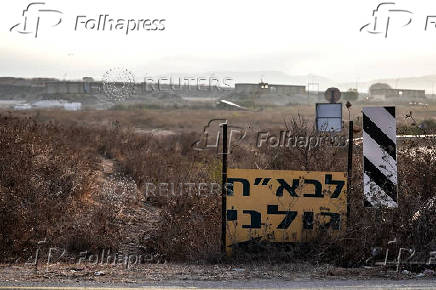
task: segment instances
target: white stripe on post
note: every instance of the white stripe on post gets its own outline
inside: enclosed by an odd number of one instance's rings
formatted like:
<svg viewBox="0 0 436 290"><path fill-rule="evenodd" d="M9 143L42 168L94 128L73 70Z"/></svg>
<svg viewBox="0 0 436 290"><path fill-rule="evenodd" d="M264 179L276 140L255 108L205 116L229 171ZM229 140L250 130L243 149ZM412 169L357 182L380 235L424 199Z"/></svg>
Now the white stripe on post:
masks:
<svg viewBox="0 0 436 290"><path fill-rule="evenodd" d="M396 121L389 112L388 113L384 107L368 107L363 109L364 114L371 119L384 134L396 144Z"/></svg>
<svg viewBox="0 0 436 290"><path fill-rule="evenodd" d="M363 137L366 142L363 151L364 156L372 163L391 181L395 184L397 184L397 162L384 150L365 132L363 132Z"/></svg>
<svg viewBox="0 0 436 290"><path fill-rule="evenodd" d="M395 113L395 107L367 107L363 109L364 119L363 145L364 165L364 190L365 206L374 207L383 207L394 208L398 207L398 189L396 151L397 144L396 139L396 120L393 116Z"/></svg>
<svg viewBox="0 0 436 290"><path fill-rule="evenodd" d="M374 207L384 207L393 208L397 207L397 203L380 188L376 183L372 182L370 178L364 173L364 179L365 197L367 201L371 203Z"/></svg>

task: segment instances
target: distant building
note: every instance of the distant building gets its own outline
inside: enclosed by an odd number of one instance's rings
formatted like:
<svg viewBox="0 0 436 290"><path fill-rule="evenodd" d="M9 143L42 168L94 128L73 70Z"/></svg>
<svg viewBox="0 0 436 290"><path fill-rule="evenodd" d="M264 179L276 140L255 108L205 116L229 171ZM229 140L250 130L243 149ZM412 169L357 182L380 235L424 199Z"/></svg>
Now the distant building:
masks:
<svg viewBox="0 0 436 290"><path fill-rule="evenodd" d="M31 86L34 87L45 87L47 82L50 82L57 81L56 79L52 78L32 78L31 80L30 78Z"/></svg>
<svg viewBox="0 0 436 290"><path fill-rule="evenodd" d="M0 77L0 85L4 86L5 85L15 86L28 87L43 87L47 84L45 83L52 81L56 81L56 79L52 78L34 78L28 79L24 78L6 77Z"/></svg>
<svg viewBox="0 0 436 290"><path fill-rule="evenodd" d="M270 84L262 82L257 84L253 83L235 83L235 93L240 95L255 94L273 94L291 96L297 96L306 94L306 87L298 85L284 85Z"/></svg>
<svg viewBox="0 0 436 290"><path fill-rule="evenodd" d="M70 103L64 103L64 109L68 111L77 111L81 110L82 104L79 102L74 102Z"/></svg>
<svg viewBox="0 0 436 290"><path fill-rule="evenodd" d="M64 101L60 100L42 100L32 103L32 105L33 107L38 108L60 108L64 107Z"/></svg>
<svg viewBox="0 0 436 290"><path fill-rule="evenodd" d="M28 110L32 109L32 106L29 104L17 104L19 105L14 105L13 108L15 110Z"/></svg>
<svg viewBox="0 0 436 290"><path fill-rule="evenodd" d="M32 107L37 108L62 108L66 110L73 111L77 111L81 109L82 104L79 102L67 102L63 100L39 100L41 101L37 101L32 104Z"/></svg>
<svg viewBox="0 0 436 290"><path fill-rule="evenodd" d="M86 94L97 93L101 91L102 83L100 82L94 82L72 81L57 81L53 82L46 82L45 93L50 94Z"/></svg>
<svg viewBox="0 0 436 290"><path fill-rule="evenodd" d="M84 82L94 82L94 78L90 77L83 77L82 80Z"/></svg>
<svg viewBox="0 0 436 290"><path fill-rule="evenodd" d="M29 82L28 80L23 78L7 77L0 77L0 85L4 85L21 86L29 86Z"/></svg>
<svg viewBox="0 0 436 290"><path fill-rule="evenodd" d="M369 94L372 99L377 100L383 100L392 98L403 99L416 99L425 98L425 90L402 89L392 89L388 84L382 83L376 83L371 85L369 89Z"/></svg>

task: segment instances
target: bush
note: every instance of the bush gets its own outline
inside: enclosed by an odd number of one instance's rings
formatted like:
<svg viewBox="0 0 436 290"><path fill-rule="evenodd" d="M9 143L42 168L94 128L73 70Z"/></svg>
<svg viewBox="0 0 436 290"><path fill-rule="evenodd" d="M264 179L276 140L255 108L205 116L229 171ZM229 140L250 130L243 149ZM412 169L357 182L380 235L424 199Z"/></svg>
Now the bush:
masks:
<svg viewBox="0 0 436 290"><path fill-rule="evenodd" d="M191 146L199 134L185 133L162 136L139 134L131 129L120 126L104 127L87 127L37 123L33 120L1 117L0 122L0 171L0 222L1 226L0 249L2 257L15 257L27 248L35 248L37 242L46 238L55 246L65 247L73 251L119 248L129 242L122 232L138 236L136 247L169 260L186 261L215 261L220 258L221 204L220 192L199 195L195 190L173 195L145 194L147 183L173 183L179 191L180 184L206 182L221 183L221 161L214 151L193 151ZM314 243L298 245L288 245L272 250L269 245L261 244L268 257L281 261L299 259L314 262L326 262L346 266L363 265L374 247L384 247L395 238L397 247L414 248L418 251L434 250L436 242L435 197L436 173L435 138L413 139L399 144L398 162L399 176L399 208L390 210L367 209L363 207L362 146L357 144L354 149L352 186L349 198L350 210L347 230L343 235L334 237L322 233ZM289 148L256 148L254 140L243 141L232 148L229 163L229 168L247 168L330 171L346 171L346 147ZM102 180L109 177L102 175L101 162L110 158L121 178L132 180L134 188L126 193L110 188L112 192L102 189ZM313 125L300 117L286 121L286 128L299 136L311 136L316 134ZM240 261L255 258L257 254L249 253L246 257L239 256ZM140 218L140 212L152 211L153 220L147 216ZM121 213L133 211L129 220Z"/></svg>

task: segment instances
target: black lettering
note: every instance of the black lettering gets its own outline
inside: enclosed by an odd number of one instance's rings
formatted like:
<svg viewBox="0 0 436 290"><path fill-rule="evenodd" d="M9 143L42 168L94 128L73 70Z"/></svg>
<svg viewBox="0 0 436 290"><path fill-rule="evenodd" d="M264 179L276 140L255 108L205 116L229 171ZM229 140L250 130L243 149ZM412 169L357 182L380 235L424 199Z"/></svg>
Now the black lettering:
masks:
<svg viewBox="0 0 436 290"><path fill-rule="evenodd" d="M297 215L297 212L295 211L279 211L278 209L278 205L267 205L267 213L270 214L285 214L285 218L282 221L277 227L277 229L287 229L291 224Z"/></svg>
<svg viewBox="0 0 436 290"><path fill-rule="evenodd" d="M325 177L325 184L329 185L331 184L336 185L336 189L334 191L331 196L331 198L338 198L344 186L345 182L341 180L333 180L331 174L326 174Z"/></svg>
<svg viewBox="0 0 436 290"><path fill-rule="evenodd" d="M340 224L341 218L339 213L322 212L320 213L322 216L326 216L330 217L330 219L327 223L320 225L320 228L325 229L331 228L335 230L339 230L340 228Z"/></svg>
<svg viewBox="0 0 436 290"><path fill-rule="evenodd" d="M303 215L303 229L312 230L313 230L313 226L314 214L313 212L304 212Z"/></svg>
<svg viewBox="0 0 436 290"><path fill-rule="evenodd" d="M243 210L243 213L246 214L250 214L251 220L251 224L249 225L242 225L242 228L250 229L254 229L261 228L261 213L251 210Z"/></svg>
<svg viewBox="0 0 436 290"><path fill-rule="evenodd" d="M250 184L248 181L248 180L241 178L228 178L227 181L226 185L226 189L227 195L232 196L235 194L234 191L234 182L238 182L242 183L243 187L243 196L249 196L250 194Z"/></svg>
<svg viewBox="0 0 436 290"><path fill-rule="evenodd" d="M307 179L303 182L305 182L305 184L310 184L314 185L315 189L315 193L313 194L304 194L304 197L308 197L323 198L324 196L322 192L322 186L320 182L316 180Z"/></svg>
<svg viewBox="0 0 436 290"><path fill-rule="evenodd" d="M227 210L227 221L233 221L237 220L237 210Z"/></svg>
<svg viewBox="0 0 436 290"><path fill-rule="evenodd" d="M293 179L292 188L285 180L281 179L277 179L277 180L280 184L281 185L277 188L276 195L277 196L283 196L283 191L286 190L288 191L290 195L294 197L298 197L298 196L295 191L296 187L297 189L299 185L299 179Z"/></svg>

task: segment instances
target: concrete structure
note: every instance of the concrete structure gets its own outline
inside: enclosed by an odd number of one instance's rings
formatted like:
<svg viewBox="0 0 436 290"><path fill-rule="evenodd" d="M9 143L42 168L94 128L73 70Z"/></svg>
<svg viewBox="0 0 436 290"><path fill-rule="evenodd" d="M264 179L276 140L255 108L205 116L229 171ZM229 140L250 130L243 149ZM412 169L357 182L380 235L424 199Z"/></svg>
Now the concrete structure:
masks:
<svg viewBox="0 0 436 290"><path fill-rule="evenodd" d="M94 82L94 78L90 77L83 77L82 80L84 82Z"/></svg>
<svg viewBox="0 0 436 290"><path fill-rule="evenodd" d="M0 85L7 85L23 87L45 87L45 86L47 82L56 81L56 79L52 78L34 78L28 79L24 78L6 77L0 77Z"/></svg>
<svg viewBox="0 0 436 290"><path fill-rule="evenodd" d="M282 85L270 84L262 82L257 84L249 83L235 83L235 94L243 95L256 94L261 95L266 94L270 94L290 96L298 96L306 94L306 87L298 85Z"/></svg>
<svg viewBox="0 0 436 290"><path fill-rule="evenodd" d="M29 104L21 104L17 105L14 105L13 108L15 110L28 110L32 109L32 106Z"/></svg>
<svg viewBox="0 0 436 290"><path fill-rule="evenodd" d="M33 107L38 108L59 108L63 107L64 101L60 100L42 100L32 103L32 105Z"/></svg>
<svg viewBox="0 0 436 290"><path fill-rule="evenodd" d="M103 82L91 81L55 81L53 82L47 82L45 88L45 94L87 94L93 95L91 94L100 94L104 93L103 86ZM141 84L135 84L135 92L143 92ZM126 85L122 83L113 83L117 86L121 88ZM91 80L91 78L85 78L83 79Z"/></svg>
<svg viewBox="0 0 436 290"><path fill-rule="evenodd" d="M13 108L14 106L27 104L26 101L27 100L0 100L0 108Z"/></svg>
<svg viewBox="0 0 436 290"><path fill-rule="evenodd" d="M46 85L45 92L48 94L87 94L98 93L102 91L102 82L93 82L71 81L56 81L54 82L47 82Z"/></svg>
<svg viewBox="0 0 436 290"><path fill-rule="evenodd" d="M26 79L22 78L6 77L0 77L0 85L20 86L30 86L30 81Z"/></svg>
<svg viewBox="0 0 436 290"><path fill-rule="evenodd" d="M412 99L419 98L425 98L425 90L421 90L403 89L383 89L379 90L373 90L371 94L371 96L384 96L385 99L394 98L414 98Z"/></svg>
<svg viewBox="0 0 436 290"><path fill-rule="evenodd" d="M184 96L207 97L214 94L218 97L223 97L223 92L235 93L237 95L241 95L257 97L262 96L271 96L282 97L284 101L289 101L288 97L307 97L306 86L300 85L283 85L262 83L236 83L234 91L230 88L222 88L220 89L215 86L191 84L190 85L178 84L166 84L146 83L144 82L132 84L128 84L120 82L116 82L111 85L122 88L129 86L127 89L132 89L132 93L137 96L156 95L160 97L171 94L171 97L179 95ZM54 99L53 95L59 98L64 94L79 95L97 95L104 94L104 83L100 81L96 81L91 77L83 77L82 80L74 81L63 81L47 78L36 78L32 79L0 77L0 98L3 92L5 96L11 95L12 97L24 95L34 95L37 91L37 96L43 98L48 95L50 99Z"/></svg>
<svg viewBox="0 0 436 290"><path fill-rule="evenodd" d="M370 86L369 90L369 94L372 99L377 100L384 100L392 98L400 99L420 99L425 98L425 90L400 89L393 89L387 84L381 83L377 83Z"/></svg>
<svg viewBox="0 0 436 290"><path fill-rule="evenodd" d="M63 109L69 111L77 111L81 110L82 106L82 103L78 102L67 102L63 100L41 100L36 102L32 103L31 108L42 109L49 109L54 108Z"/></svg>
<svg viewBox="0 0 436 290"><path fill-rule="evenodd" d="M77 111L81 110L82 104L79 102L74 102L70 103L64 103L64 109L68 111Z"/></svg>

